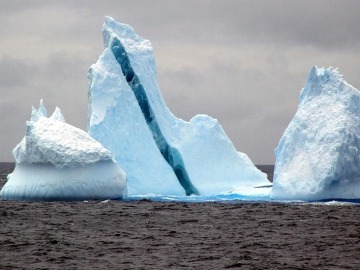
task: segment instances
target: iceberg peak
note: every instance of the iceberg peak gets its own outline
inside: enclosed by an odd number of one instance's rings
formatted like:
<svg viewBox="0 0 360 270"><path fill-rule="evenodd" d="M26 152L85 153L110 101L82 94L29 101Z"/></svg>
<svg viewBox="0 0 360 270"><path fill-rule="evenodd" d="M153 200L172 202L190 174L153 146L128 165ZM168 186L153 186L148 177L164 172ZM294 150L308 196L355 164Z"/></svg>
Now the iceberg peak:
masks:
<svg viewBox="0 0 360 270"><path fill-rule="evenodd" d="M39 108L37 111L32 105L31 121L35 122L39 120L42 117L47 117L48 113L43 101L43 99L40 99Z"/></svg>
<svg viewBox="0 0 360 270"><path fill-rule="evenodd" d="M102 29L103 34L104 46L110 48L114 38L118 37L128 53L144 53L142 54L152 53L152 47L150 41L142 38L136 34L135 30L129 25L117 22L112 18L106 15L106 19ZM125 54L125 50L119 54Z"/></svg>
<svg viewBox="0 0 360 270"><path fill-rule="evenodd" d="M56 107L53 113L50 118L50 119L61 122L65 123L65 119L61 112L60 108L58 107Z"/></svg>
<svg viewBox="0 0 360 270"><path fill-rule="evenodd" d="M344 80L343 75L339 73L338 68L328 67L330 68L319 68L315 66L310 69L305 86L301 91L300 96L300 106L317 96L324 94L327 95L339 95L339 97L346 97L348 95L348 91L358 92L358 90L351 86Z"/></svg>
<svg viewBox="0 0 360 270"><path fill-rule="evenodd" d="M48 113L43 100L42 98L40 101L38 112L39 113L40 113L45 117L49 116L48 115Z"/></svg>
<svg viewBox="0 0 360 270"><path fill-rule="evenodd" d="M275 151L276 158L273 187L270 198L279 199L295 199L310 200L333 199L353 199L360 198L360 157L359 153L360 145L360 92L346 82L336 68L319 68L315 66L310 71L305 86L300 93L300 102L297 112L285 131Z"/></svg>

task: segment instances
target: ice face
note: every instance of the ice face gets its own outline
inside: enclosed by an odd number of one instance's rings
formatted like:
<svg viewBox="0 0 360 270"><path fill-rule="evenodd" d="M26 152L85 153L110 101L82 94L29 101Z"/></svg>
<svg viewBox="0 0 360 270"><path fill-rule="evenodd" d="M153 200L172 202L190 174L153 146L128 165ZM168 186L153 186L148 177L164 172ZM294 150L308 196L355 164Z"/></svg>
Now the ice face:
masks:
<svg viewBox="0 0 360 270"><path fill-rule="evenodd" d="M106 148L111 150L117 161L126 172L128 179L127 186L129 195L164 194L178 196L185 195L185 192L177 180L171 168L166 162L159 151L150 131L136 99L122 72L112 52L106 48L96 64L92 65L89 71L89 134L98 141Z"/></svg>
<svg viewBox="0 0 360 270"><path fill-rule="evenodd" d="M16 146L13 152L16 163L15 171L8 176L8 180L0 194L3 199L36 200L72 200L95 199L120 199L126 195L126 175L114 161L111 153L85 132L70 125L66 124L59 108L56 108L52 116L48 118L46 108L41 100L38 111L33 108L31 120L26 123L26 134L22 141Z"/></svg>
<svg viewBox="0 0 360 270"><path fill-rule="evenodd" d="M275 152L276 158L273 189L270 196L274 199L305 200L338 199L360 199L360 123L359 119L360 111L360 94L358 90L346 83L336 69L328 69L313 67L310 72L305 87L301 90L298 111L284 133Z"/></svg>
<svg viewBox="0 0 360 270"><path fill-rule="evenodd" d="M120 121L114 111L121 112L129 107L119 108L122 93L127 92L126 98L136 100L130 105L137 107L136 117L144 119L140 130L147 130L150 135L143 139L142 144L155 144L157 152L162 154L162 165L165 161L167 166L172 169L172 174L188 195L192 194L211 195L229 192L250 190L254 193L258 192L253 186L269 184L265 174L260 172L245 155L238 153L217 121L205 115L195 116L189 123L176 118L168 109L162 97L157 83L155 62L150 42L139 37L130 26L118 23L108 16L103 27L104 44L106 48L104 53L111 52L116 62L109 62L101 64L117 72L117 76L103 75L104 79L113 78L111 85L118 83L117 94L109 94L117 97L115 103L106 93L111 92L105 83L100 86L102 81L95 79L93 75L94 68L90 68L90 83L89 92L90 100L89 133L114 153L126 136L133 136L135 130L131 128L118 133L116 126L133 121L133 115L128 118L124 117L122 123L111 127L111 123ZM123 162L121 155L115 155L119 163L123 165L128 174L130 187L132 174ZM106 129L110 132L108 136L98 135L103 131L96 127L103 124L102 128L109 125ZM134 147L127 144L138 144L138 141L126 139L125 147ZM108 100L98 107L95 105L99 97ZM153 160L147 160L154 168L159 164ZM139 155L144 156L146 152L140 149ZM117 140L116 144L111 140ZM99 72L103 71L98 67ZM127 91L131 91L132 95Z"/></svg>
<svg viewBox="0 0 360 270"><path fill-rule="evenodd" d="M16 165L14 172L8 176L8 180L0 192L0 197L5 200L49 201L70 201L89 200L122 199L126 197L126 175L114 162L108 160L98 162L84 166L68 167L62 168L45 164L41 164L37 163L33 164L24 163Z"/></svg>
<svg viewBox="0 0 360 270"><path fill-rule="evenodd" d="M120 66L122 72L125 77L128 84L133 92L141 110L143 116L150 130L159 150L166 161L174 171L176 176L186 193L186 195L199 194L198 190L193 186L186 170L185 170L181 154L177 149L171 147L162 133L161 129L150 104L145 90L139 78L133 70L128 56L124 47L118 38L114 37L109 45L111 50L114 55L116 60Z"/></svg>

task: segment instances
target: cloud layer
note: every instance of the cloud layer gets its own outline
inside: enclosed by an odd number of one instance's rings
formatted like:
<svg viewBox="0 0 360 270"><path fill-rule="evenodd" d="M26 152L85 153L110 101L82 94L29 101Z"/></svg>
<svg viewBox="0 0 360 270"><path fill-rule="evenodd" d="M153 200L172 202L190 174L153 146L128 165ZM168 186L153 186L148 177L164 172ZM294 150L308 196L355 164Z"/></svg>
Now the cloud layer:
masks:
<svg viewBox="0 0 360 270"><path fill-rule="evenodd" d="M60 107L69 123L86 130L87 106L87 68L96 61L102 50L101 26L106 14L117 20L132 25L142 37L152 41L157 62L159 83L166 102L174 114L187 120L199 113L206 113L218 119L239 151L247 153L256 164L270 164L274 162L273 152L284 130L296 111L299 92L303 86L308 72L313 65L338 67L350 84L360 89L360 56L358 52L360 37L358 33L360 2L348 0L288 1L283 0L269 1L112 1L3 1L0 13L0 112L3 131L0 135L0 161L12 161L11 150L24 136L25 122L30 116L31 106L36 105L42 97L51 111L56 105Z"/></svg>

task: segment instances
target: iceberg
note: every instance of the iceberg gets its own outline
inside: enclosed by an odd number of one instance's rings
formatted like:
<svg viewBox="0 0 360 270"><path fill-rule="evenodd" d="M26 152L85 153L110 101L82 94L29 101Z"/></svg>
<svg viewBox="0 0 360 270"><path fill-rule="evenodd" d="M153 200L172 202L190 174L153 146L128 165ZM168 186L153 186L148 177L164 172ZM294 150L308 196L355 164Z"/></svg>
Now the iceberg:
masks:
<svg viewBox="0 0 360 270"><path fill-rule="evenodd" d="M41 99L38 111L33 108L31 120L26 122L26 135L18 145L14 148L13 153L16 163L15 171L8 176L8 180L0 192L1 199L10 200L76 200L99 199L120 199L126 197L126 175L114 160L112 154L99 143L92 138L85 132L66 123L60 109L56 108L53 114L48 118L46 109Z"/></svg>
<svg viewBox="0 0 360 270"><path fill-rule="evenodd" d="M314 66L309 73L305 87L301 90L299 104L297 112L285 131L275 151L276 158L274 175L273 188L269 198L285 200L307 200L348 199L360 199L360 92L346 82L336 69L330 68L318 68Z"/></svg>
<svg viewBox="0 0 360 270"><path fill-rule="evenodd" d="M226 193L257 194L269 192L255 186L269 186L266 175L258 170L246 155L237 151L217 120L205 115L197 115L187 122L174 116L167 107L163 99L157 82L155 60L150 41L143 39L135 33L133 28L125 24L119 23L107 16L102 30L105 48L98 61L89 70L89 102L88 133L113 153L117 161L127 173L129 195L137 195L151 193L169 195L202 195L206 196Z"/></svg>

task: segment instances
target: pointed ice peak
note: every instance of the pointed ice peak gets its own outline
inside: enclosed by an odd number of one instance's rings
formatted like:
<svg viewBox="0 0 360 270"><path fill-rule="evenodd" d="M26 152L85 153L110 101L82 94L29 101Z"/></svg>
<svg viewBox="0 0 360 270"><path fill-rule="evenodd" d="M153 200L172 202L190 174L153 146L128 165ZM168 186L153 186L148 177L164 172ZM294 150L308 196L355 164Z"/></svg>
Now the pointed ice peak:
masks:
<svg viewBox="0 0 360 270"><path fill-rule="evenodd" d="M111 17L109 16L105 16L105 22L104 26L106 26L115 30L115 31L120 29L125 30L127 29L132 32L135 32L133 28L129 25L122 23L120 23L116 21Z"/></svg>
<svg viewBox="0 0 360 270"><path fill-rule="evenodd" d="M30 122L36 122L42 117L48 117L48 113L44 103L43 99L40 100L39 108L38 110L32 106L32 110ZM56 107L53 113L49 118L51 119L65 123L65 121L64 117L61 112L61 110L57 107Z"/></svg>
<svg viewBox="0 0 360 270"><path fill-rule="evenodd" d="M56 107L53 113L50 117L50 119L51 119L61 122L65 123L65 119L61 112L60 108L58 107Z"/></svg>
<svg viewBox="0 0 360 270"><path fill-rule="evenodd" d="M139 41L144 40L136 34L134 29L129 25L121 23L115 21L112 17L106 16L105 19L106 19L104 24L103 25L103 31L115 32L117 34L125 38L129 36L132 39L136 41Z"/></svg>
<svg viewBox="0 0 360 270"><path fill-rule="evenodd" d="M37 112L37 108L36 110L34 106L32 106L31 116L31 120L34 120L32 119L34 115L36 115L38 111Z"/></svg>
<svg viewBox="0 0 360 270"><path fill-rule="evenodd" d="M311 78L318 77L318 73L320 73L317 71L321 70L315 65L310 69L307 79L308 80Z"/></svg>
<svg viewBox="0 0 360 270"><path fill-rule="evenodd" d="M317 66L313 66L310 71L308 75L306 85L302 90L300 94L300 106L306 102L316 96L323 95L335 95L343 93L347 93L349 91L354 91L358 92L359 91L345 81L343 75L339 73L338 68L328 67L330 68L318 68Z"/></svg>
<svg viewBox="0 0 360 270"><path fill-rule="evenodd" d="M40 100L39 108L40 109L36 110L33 105L32 107L31 118L30 120L34 122L38 121L41 117L47 117L47 110L44 104L43 99Z"/></svg>
<svg viewBox="0 0 360 270"><path fill-rule="evenodd" d="M334 68L330 66L329 68L323 68L325 67L319 68L315 66L312 68L315 69L316 75L318 76L322 83L325 83L331 80L336 80L343 81L343 75L339 73L339 72L338 68Z"/></svg>
<svg viewBox="0 0 360 270"><path fill-rule="evenodd" d="M313 66L309 73L307 80L308 82L314 80L314 78L316 78L320 81L318 82L324 84L331 81L333 82L337 81L341 82L345 82L343 76L339 71L337 67L336 68L332 67L326 68L322 67L320 68L315 65L316 66Z"/></svg>
<svg viewBox="0 0 360 270"><path fill-rule="evenodd" d="M40 99L39 107L38 112L40 113L45 117L49 116L48 115L47 110L44 104L43 99Z"/></svg>
<svg viewBox="0 0 360 270"><path fill-rule="evenodd" d="M150 41L142 38L136 34L134 29L129 25L116 22L112 17L106 16L106 19L102 29L104 42L105 47L110 47L113 39L115 38L120 39L121 43L125 48L128 53L134 52L141 53L145 53L152 52L152 47Z"/></svg>

